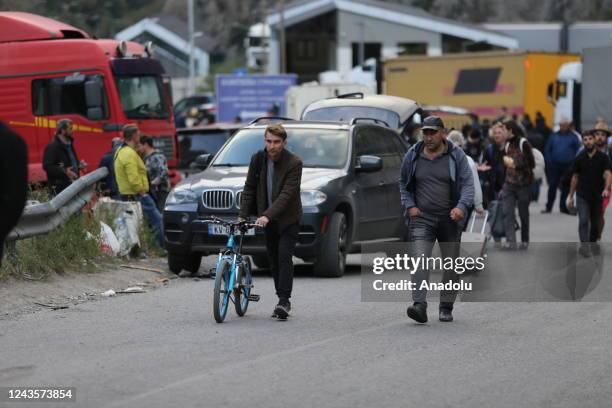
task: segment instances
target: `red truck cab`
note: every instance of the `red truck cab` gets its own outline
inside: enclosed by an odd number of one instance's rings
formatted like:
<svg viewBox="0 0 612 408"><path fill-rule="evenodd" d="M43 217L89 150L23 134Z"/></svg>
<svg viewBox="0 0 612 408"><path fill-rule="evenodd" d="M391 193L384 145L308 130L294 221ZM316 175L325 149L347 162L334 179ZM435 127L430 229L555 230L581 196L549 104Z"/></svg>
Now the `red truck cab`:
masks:
<svg viewBox="0 0 612 408"><path fill-rule="evenodd" d="M110 150L112 137L121 137L121 128L128 123L138 124L142 134L153 136L155 146L166 155L169 167L178 165L178 153L170 90L170 80L159 61L153 58L151 46L145 46L132 42L92 38L82 30L42 16L18 12L0 12L0 119L23 137L29 148L29 182L44 182L47 178L41 164L44 150L54 134L58 119L68 118L73 121L74 146L79 157L88 163L87 172L96 169L103 155ZM175 183L180 176L178 172L170 171Z"/></svg>

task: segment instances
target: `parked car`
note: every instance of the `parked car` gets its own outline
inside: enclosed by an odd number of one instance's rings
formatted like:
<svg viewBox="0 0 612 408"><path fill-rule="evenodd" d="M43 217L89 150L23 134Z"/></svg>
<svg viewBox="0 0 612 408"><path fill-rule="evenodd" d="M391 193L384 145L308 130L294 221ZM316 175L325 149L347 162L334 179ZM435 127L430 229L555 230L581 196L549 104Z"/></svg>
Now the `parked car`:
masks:
<svg viewBox="0 0 612 408"><path fill-rule="evenodd" d="M216 123L211 125L199 126L191 128L183 128L177 130L178 138L179 153L180 160L178 169L184 173L190 174L199 170L193 166L197 158L202 155L208 154L214 156L224 143L239 129L244 125L239 124L227 123Z"/></svg>
<svg viewBox="0 0 612 408"><path fill-rule="evenodd" d="M358 250L361 243L373 240L401 240L405 229L397 184L401 164L407 148L395 129L376 123L369 119L355 119L345 122L283 121L288 134L288 149L300 156L304 164L301 188L303 211L295 256L313 264L316 276L338 277L344 273L347 253ZM201 220L212 215L226 219L236 219L239 210L240 198L252 154L263 148L264 133L267 123L256 121L234 134L213 158L205 170L184 180L169 195L164 212L164 223L169 269L177 274L182 268L194 272L199 268L202 256L217 253L227 239ZM265 268L268 264L263 231L257 230L244 238L243 253L251 255L256 266Z"/></svg>
<svg viewBox="0 0 612 408"><path fill-rule="evenodd" d="M185 117L193 108L197 108L197 124L206 124L215 122L216 114L216 104L214 94L210 92L198 94L183 98L174 105L174 117L177 128L185 127L185 122L184 124Z"/></svg>
<svg viewBox="0 0 612 408"><path fill-rule="evenodd" d="M419 104L412 100L405 98L386 95L365 95L359 91L313 102L305 108L301 116L301 120L332 121L349 122L355 118L369 118L377 120L389 127L395 129L402 135L409 131L421 121L422 110Z"/></svg>

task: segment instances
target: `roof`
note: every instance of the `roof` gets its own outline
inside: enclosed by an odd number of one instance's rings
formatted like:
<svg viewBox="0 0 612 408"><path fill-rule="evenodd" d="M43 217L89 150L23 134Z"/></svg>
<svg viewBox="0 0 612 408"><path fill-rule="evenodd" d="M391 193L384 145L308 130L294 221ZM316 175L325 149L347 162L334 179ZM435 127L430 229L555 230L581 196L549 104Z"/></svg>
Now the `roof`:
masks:
<svg viewBox="0 0 612 408"><path fill-rule="evenodd" d="M171 45L178 50L188 52L189 47L187 22L184 21L173 15L166 14L151 18L146 18L129 27L119 32L116 36L117 39L124 40L131 40L146 32L158 38ZM197 51L209 53L216 47L215 41L210 37L203 33L194 39L194 44Z"/></svg>
<svg viewBox="0 0 612 408"><path fill-rule="evenodd" d="M419 8L373 0L301 0L286 5L284 9L284 20L285 26L290 26L318 15L334 10L339 10L398 24L438 33L445 34L478 42L485 42L489 44L506 48L518 48L518 41L510 36L474 25L465 24L452 20L437 17ZM272 26L277 26L280 22L280 13L276 12L268 15L267 23Z"/></svg>
<svg viewBox="0 0 612 408"><path fill-rule="evenodd" d="M0 12L0 42L32 41L37 40L44 40L68 38L90 38L87 33L77 28L61 22L45 17L29 13L19 12Z"/></svg>
<svg viewBox="0 0 612 408"><path fill-rule="evenodd" d="M342 106L367 107L374 107L389 110L397 113L400 118L400 123L404 123L419 107L418 103L412 100L406 98L387 95L364 95L363 97L355 98L333 98L325 99L314 102L307 106L302 115L308 112L322 108Z"/></svg>

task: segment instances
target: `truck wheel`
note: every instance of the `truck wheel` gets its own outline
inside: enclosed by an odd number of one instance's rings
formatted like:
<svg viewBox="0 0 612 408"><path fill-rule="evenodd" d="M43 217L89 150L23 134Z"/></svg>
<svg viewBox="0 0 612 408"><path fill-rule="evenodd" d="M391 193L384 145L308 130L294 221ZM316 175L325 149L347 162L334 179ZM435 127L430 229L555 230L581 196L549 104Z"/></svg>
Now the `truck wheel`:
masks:
<svg viewBox="0 0 612 408"><path fill-rule="evenodd" d="M184 256L179 255L168 252L168 266L171 272L175 273L176 274L180 273L184 266Z"/></svg>
<svg viewBox="0 0 612 408"><path fill-rule="evenodd" d="M340 277L344 274L348 245L348 227L345 215L339 212L335 212L331 216L327 233L324 237L321 247L323 251L314 263L314 275L321 277Z"/></svg>
<svg viewBox="0 0 612 408"><path fill-rule="evenodd" d="M253 262L257 268L262 269L266 269L270 268L270 263L267 255L252 255Z"/></svg>

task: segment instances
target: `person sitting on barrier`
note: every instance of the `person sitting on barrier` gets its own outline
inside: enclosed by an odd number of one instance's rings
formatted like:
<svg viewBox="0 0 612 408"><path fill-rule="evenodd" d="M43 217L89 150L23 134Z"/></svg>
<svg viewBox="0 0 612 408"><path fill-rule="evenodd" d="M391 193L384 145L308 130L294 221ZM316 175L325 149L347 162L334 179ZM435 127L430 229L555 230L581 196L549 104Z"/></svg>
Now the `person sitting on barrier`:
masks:
<svg viewBox="0 0 612 408"><path fill-rule="evenodd" d="M0 122L0 212L2 215L0 218L0 264L1 264L4 246L4 241L10 232L15 226L21 216L26 201L27 191L27 176L28 172L27 161L28 161L26 144L18 135Z"/></svg>
<svg viewBox="0 0 612 408"><path fill-rule="evenodd" d="M155 234L156 240L160 247L164 248L164 241L162 217L152 197L148 194L149 186L145 164L137 152L140 142L140 132L137 126L133 124L125 125L123 129L124 144L116 151L114 159L114 165L115 177L120 195L122 201L137 201L141 204L143 213L147 222Z"/></svg>

